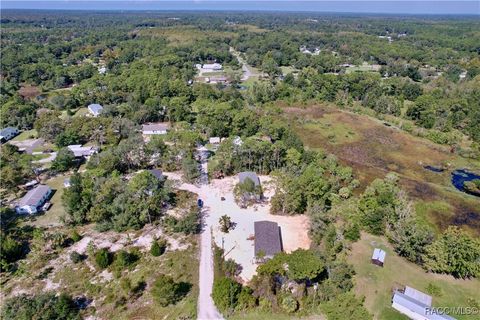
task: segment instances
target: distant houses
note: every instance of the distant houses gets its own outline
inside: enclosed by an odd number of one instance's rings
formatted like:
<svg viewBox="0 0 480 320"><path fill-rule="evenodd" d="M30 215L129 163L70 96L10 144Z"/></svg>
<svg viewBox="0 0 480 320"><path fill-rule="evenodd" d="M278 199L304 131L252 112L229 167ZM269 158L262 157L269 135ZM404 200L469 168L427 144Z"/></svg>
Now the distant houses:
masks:
<svg viewBox="0 0 480 320"><path fill-rule="evenodd" d="M88 106L88 110L90 114L94 117L98 117L102 112L104 107L99 104L91 104L89 105Z"/></svg>
<svg viewBox="0 0 480 320"><path fill-rule="evenodd" d="M142 127L142 134L145 135L163 135L167 134L170 129L170 123L166 122L160 122L162 123L157 123L143 124Z"/></svg>
<svg viewBox="0 0 480 320"><path fill-rule="evenodd" d="M219 137L210 137L209 139L209 143L215 145L216 145L220 144L221 140L221 138Z"/></svg>
<svg viewBox="0 0 480 320"><path fill-rule="evenodd" d="M371 262L376 265L383 267L385 261L386 253L385 251L378 248L375 248L371 259Z"/></svg>
<svg viewBox="0 0 480 320"><path fill-rule="evenodd" d="M10 140L19 134L19 130L17 128L11 127L7 127L5 128L0 130L0 140L1 142L5 142Z"/></svg>
<svg viewBox="0 0 480 320"><path fill-rule="evenodd" d="M229 78L225 76L213 76L209 77L206 77L205 80L206 83L216 84L217 83L225 84L230 82Z"/></svg>
<svg viewBox="0 0 480 320"><path fill-rule="evenodd" d="M273 258L275 254L282 252L282 247L281 232L280 228L276 222L268 221L255 221L254 224L254 255L256 263L262 263L269 259Z"/></svg>
<svg viewBox="0 0 480 320"><path fill-rule="evenodd" d="M91 146L82 147L82 145L69 145L67 148L72 151L74 155L76 158L80 158L85 157L83 158L88 158L92 155L98 152L98 148Z"/></svg>
<svg viewBox="0 0 480 320"><path fill-rule="evenodd" d="M52 189L46 185L39 185L31 190L27 192L27 194L20 200L15 208L16 212L20 214L34 214L38 212L48 199L52 193Z"/></svg>
<svg viewBox="0 0 480 320"><path fill-rule="evenodd" d="M218 63L215 63L211 64L196 64L197 69L198 69L203 72L208 72L219 71L223 69L222 65Z"/></svg>
<svg viewBox="0 0 480 320"><path fill-rule="evenodd" d="M409 318L415 320L454 320L454 318L444 314L433 312L432 303L432 297L422 292L407 286L402 290L395 290L392 299L392 307Z"/></svg>

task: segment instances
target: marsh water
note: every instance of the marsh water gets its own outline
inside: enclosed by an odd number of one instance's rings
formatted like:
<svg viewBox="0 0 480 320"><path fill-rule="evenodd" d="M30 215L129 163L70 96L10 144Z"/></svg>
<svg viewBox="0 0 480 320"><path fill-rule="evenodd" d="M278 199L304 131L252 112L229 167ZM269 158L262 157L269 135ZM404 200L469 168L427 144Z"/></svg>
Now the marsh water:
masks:
<svg viewBox="0 0 480 320"><path fill-rule="evenodd" d="M476 174L475 174L464 169L458 169L452 172L452 177L451 181L455 188L463 192L469 193L470 194L475 195L464 188L464 183L470 181L477 179L480 179L480 175Z"/></svg>

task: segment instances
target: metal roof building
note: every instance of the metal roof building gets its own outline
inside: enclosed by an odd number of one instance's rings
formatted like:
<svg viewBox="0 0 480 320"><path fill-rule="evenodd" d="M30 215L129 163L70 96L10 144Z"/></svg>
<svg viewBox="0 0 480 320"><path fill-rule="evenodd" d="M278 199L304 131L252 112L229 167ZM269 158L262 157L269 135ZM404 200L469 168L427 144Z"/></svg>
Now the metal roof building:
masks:
<svg viewBox="0 0 480 320"><path fill-rule="evenodd" d="M52 190L49 186L45 185L39 185L29 191L28 191L26 195L19 201L16 207L17 213L27 213L31 214L37 212L39 207L43 205L50 195Z"/></svg>
<svg viewBox="0 0 480 320"><path fill-rule="evenodd" d="M383 267L385 259L386 253L385 251L378 248L375 248L371 259L372 263Z"/></svg>
<svg viewBox="0 0 480 320"><path fill-rule="evenodd" d="M88 104L88 109L91 114L95 117L97 117L102 112L103 108L104 107L99 104L90 104L89 106Z"/></svg>
<svg viewBox="0 0 480 320"><path fill-rule="evenodd" d="M447 315L436 313L432 309L430 305L425 304L406 294L396 290L392 299L392 307L401 313L414 320L454 320L456 319Z"/></svg>
<svg viewBox="0 0 480 320"><path fill-rule="evenodd" d="M254 244L254 251L255 257L262 255L262 259L267 259L271 258L276 254L282 251L282 245L280 228L276 222L268 221L255 221L254 224L255 239Z"/></svg>
<svg viewBox="0 0 480 320"><path fill-rule="evenodd" d="M254 182L255 186L259 186L260 185L260 181L259 178L255 172L240 172L239 175L239 179L240 183L244 183L247 178Z"/></svg>

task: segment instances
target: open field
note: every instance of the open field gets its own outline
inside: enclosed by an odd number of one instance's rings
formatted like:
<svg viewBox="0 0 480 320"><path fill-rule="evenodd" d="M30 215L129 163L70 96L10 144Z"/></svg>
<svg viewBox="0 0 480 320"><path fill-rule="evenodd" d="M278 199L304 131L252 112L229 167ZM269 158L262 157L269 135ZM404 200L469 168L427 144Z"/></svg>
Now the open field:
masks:
<svg viewBox="0 0 480 320"><path fill-rule="evenodd" d="M24 141L28 139L32 139L37 137L37 131L34 129L30 129L32 130L27 130L22 132L18 135L11 140L13 141Z"/></svg>
<svg viewBox="0 0 480 320"><path fill-rule="evenodd" d="M376 72L380 70L380 65L370 65L366 63L361 64L363 65L351 66L353 67L348 67L345 72L348 74L348 73L359 72Z"/></svg>
<svg viewBox="0 0 480 320"><path fill-rule="evenodd" d="M461 225L480 235L480 213L478 207L480 200L475 197L456 190L451 184L451 171L460 168L468 168L474 171L480 171L480 160L466 159L451 153L449 147L435 144L425 139L415 137L397 128L384 125L381 121L362 115L347 112L326 106L316 106L308 108L285 108L287 116L292 122L295 130L308 148L325 150L336 155L343 163L352 167L356 176L361 181L361 187L357 192L361 191L376 178L382 178L390 171L397 172L401 178L401 183L413 199L423 204L421 212L425 221L432 221L440 230L451 224ZM424 165L444 166L448 169L443 172L437 173L424 169ZM433 206L429 204L443 202L443 205Z"/></svg>
<svg viewBox="0 0 480 320"><path fill-rule="evenodd" d="M348 259L355 269L356 294L366 296L365 305L376 319L392 320L397 319L408 319L391 308L392 289L396 286L407 285L424 292L428 294L427 285L432 284L439 288L439 294L433 296L433 306L439 307L472 306L471 298L478 303L480 299L480 283L479 279L469 280L456 279L451 276L427 273L420 267L396 255L386 239L364 233L359 241L353 244ZM372 264L370 260L374 248L383 248L387 253L384 268ZM474 319L467 316L456 316L457 319Z"/></svg>
<svg viewBox="0 0 480 320"><path fill-rule="evenodd" d="M186 45L191 44L199 40L204 40L204 39L213 37L218 38L231 38L235 36L235 33L231 32L217 31L210 30L207 35L207 33L202 31L195 27L185 26L181 27L161 28L154 28L142 29L134 32L140 36L156 38L164 38L169 41L169 45L173 46L178 45Z"/></svg>

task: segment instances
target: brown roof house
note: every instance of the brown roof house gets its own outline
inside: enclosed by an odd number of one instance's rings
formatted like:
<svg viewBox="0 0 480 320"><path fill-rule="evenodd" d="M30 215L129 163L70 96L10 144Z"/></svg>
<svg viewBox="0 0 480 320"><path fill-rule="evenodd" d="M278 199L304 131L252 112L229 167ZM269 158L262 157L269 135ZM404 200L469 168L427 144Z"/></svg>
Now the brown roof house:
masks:
<svg viewBox="0 0 480 320"><path fill-rule="evenodd" d="M262 263L272 258L276 254L282 252L282 247L281 232L280 228L276 222L268 221L255 221L254 224L254 234L255 232L254 249L255 259L256 263Z"/></svg>

